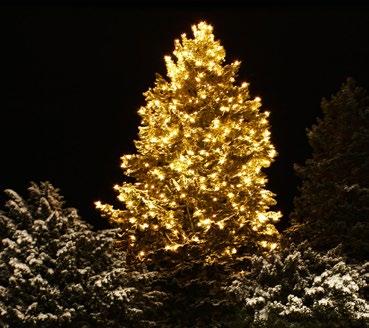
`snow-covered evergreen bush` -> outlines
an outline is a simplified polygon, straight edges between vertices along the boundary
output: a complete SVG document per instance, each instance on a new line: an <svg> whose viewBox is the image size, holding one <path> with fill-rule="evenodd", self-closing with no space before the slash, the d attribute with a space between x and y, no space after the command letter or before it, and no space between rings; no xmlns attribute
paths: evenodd
<svg viewBox="0 0 369 328"><path fill-rule="evenodd" d="M271 254L266 258L254 256L250 267L250 271L241 273L226 290L241 304L242 317L246 327L269 328L273 327L284 328L297 327L301 328L340 327L344 328L355 327L367 327L369 322L369 306L363 295L368 282L368 264L360 266L347 265L343 259L337 254L338 250L336 249L322 255L303 245L297 247L293 246Z"/></svg>
<svg viewBox="0 0 369 328"><path fill-rule="evenodd" d="M63 207L63 201L57 190L49 182L38 184L32 183L29 189L29 199L25 200L12 190L5 190L9 198L0 214L0 326L11 327L129 327L150 326L150 322L146 320L159 304L163 294L150 289L150 283L153 273L145 273L141 270L129 270L125 260L125 254L115 243L115 238L119 230L92 231L89 225L80 220L75 209Z"/></svg>

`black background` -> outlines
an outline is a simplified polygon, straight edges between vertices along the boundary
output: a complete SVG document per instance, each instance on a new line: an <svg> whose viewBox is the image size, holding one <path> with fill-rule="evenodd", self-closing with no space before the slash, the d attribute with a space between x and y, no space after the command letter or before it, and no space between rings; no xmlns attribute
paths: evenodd
<svg viewBox="0 0 369 328"><path fill-rule="evenodd" d="M348 76L354 77L363 87L369 88L369 11L367 6L330 5L322 6L207 4L182 4L178 5L110 5L46 6L0 6L1 47L0 76L1 87L0 114L1 126L0 189L11 188L23 194L29 182L48 180L60 189L68 204L78 208L82 216L97 227L103 227L105 222L94 209L93 201L99 200L119 205L112 185L123 182L123 172L120 168L120 155L134 152L133 141L136 137L139 121L136 111L144 103L143 92L153 85L155 71L165 75L163 56L172 52L174 39L184 32L191 36L191 25L204 19L213 25L216 38L221 40L227 52L227 62L237 59L242 61L238 82L247 81L254 96L261 96L264 108L271 111L272 139L280 155L268 171L270 189L277 194L277 207L284 215L279 228L286 227L298 181L293 172L293 162L301 163L311 154L304 130L313 124L319 115L321 98L336 92Z"/></svg>

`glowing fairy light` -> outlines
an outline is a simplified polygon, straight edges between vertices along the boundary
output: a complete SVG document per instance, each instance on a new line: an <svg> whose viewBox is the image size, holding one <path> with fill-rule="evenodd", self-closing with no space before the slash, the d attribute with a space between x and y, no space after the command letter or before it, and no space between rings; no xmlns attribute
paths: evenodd
<svg viewBox="0 0 369 328"><path fill-rule="evenodd" d="M139 108L138 112L142 121L139 130L139 138L135 143L137 154L121 156L121 166L126 174L135 179L134 183L128 182L114 186L120 201L124 203L124 210L96 201L95 206L100 212L121 227L131 252L138 260L143 260L158 249L177 253L185 243L193 243L214 245L214 249L207 250L209 262L218 258L240 256L240 249L251 240L257 240L257 245L267 251L277 247L278 233L273 224L279 220L280 213L266 210L275 203L271 194L264 189L266 181L263 168L269 166L276 154L270 140L268 113L259 111L261 101L260 97L250 98L247 81L237 86L236 79L240 61L225 65L225 51L219 41L214 38L212 26L204 22L192 26L194 38L189 38L185 33L175 42L173 55L164 56L167 73L167 78L158 77L154 86L145 93L146 105ZM255 233L254 237L250 238L250 233ZM264 240L266 234L269 240Z"/></svg>

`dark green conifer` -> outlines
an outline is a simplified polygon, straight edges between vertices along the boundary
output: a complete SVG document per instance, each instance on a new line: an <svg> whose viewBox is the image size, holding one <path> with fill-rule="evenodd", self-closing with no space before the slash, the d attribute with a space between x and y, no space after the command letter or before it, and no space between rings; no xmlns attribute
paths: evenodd
<svg viewBox="0 0 369 328"><path fill-rule="evenodd" d="M357 85L353 79L348 79L342 86L339 92L328 99L323 99L321 106L324 115L308 132L308 137L312 150L312 157L307 160L304 166L295 166L296 171L302 182L300 193L295 199L295 208L291 216L293 226L288 233L295 241L308 240L311 246L319 250L327 250L342 243L343 250L350 260L367 260L369 256L369 98L366 91Z"/></svg>

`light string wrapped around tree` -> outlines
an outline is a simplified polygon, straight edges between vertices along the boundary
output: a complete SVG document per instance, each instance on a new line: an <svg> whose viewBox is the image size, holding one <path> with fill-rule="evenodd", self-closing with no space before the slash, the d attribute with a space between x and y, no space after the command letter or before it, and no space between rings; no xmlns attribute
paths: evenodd
<svg viewBox="0 0 369 328"><path fill-rule="evenodd" d="M194 38L190 39L184 34L175 43L174 57L165 56L168 80L157 74L155 85L145 93L146 103L138 112L142 119L139 131L139 140L135 141L138 154L122 156L122 166L126 175L137 179L134 183L126 182L113 188L119 193L118 199L125 204L125 210L115 209L110 205L96 202L97 207L103 215L122 227L128 247L141 259L149 253L162 248L175 251L183 245L194 244L201 245L204 257L210 261L220 258L238 256L246 249L274 249L278 241L278 233L273 224L279 219L281 213L267 210L276 203L272 193L264 188L267 181L261 168L269 167L276 153L270 139L268 118L269 112L260 112L261 99L250 97L247 83L235 86L235 78L240 65L239 60L225 65L225 51L218 41L214 40L213 29L209 24L202 22L192 27Z"/></svg>

